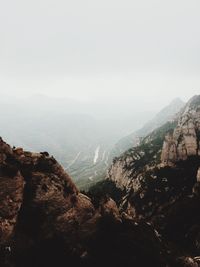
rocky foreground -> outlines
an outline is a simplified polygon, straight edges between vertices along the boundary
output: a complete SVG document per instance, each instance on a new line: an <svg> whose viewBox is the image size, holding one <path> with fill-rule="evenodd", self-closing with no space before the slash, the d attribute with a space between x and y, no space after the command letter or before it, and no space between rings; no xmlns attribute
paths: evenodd
<svg viewBox="0 0 200 267"><path fill-rule="evenodd" d="M105 184L111 181L114 185L109 194L105 186L102 194L90 193L91 198L79 192L72 180L54 158L49 156L47 152L39 153L27 152L20 148L12 148L0 138L0 267L62 267L66 266L87 267L93 266L124 267L142 266L163 267L200 266L200 173L199 137L200 123L200 98L196 97L189 102L177 121L173 121L154 132L144 139L140 146L127 152L121 157L115 160L110 170ZM122 192L121 198L117 203L110 197L119 187Z"/></svg>
<svg viewBox="0 0 200 267"><path fill-rule="evenodd" d="M161 248L161 244L152 227L146 224L137 225L134 221L120 215L117 207L114 201L109 198L102 199L99 207L95 209L90 199L79 192L69 176L64 171L54 158L49 156L48 153L36 153L24 152L22 148L13 149L0 138L0 262L0 266L10 266L14 267L29 266L59 266L131 266L135 264L143 266L152 261L152 266L162 266Z"/></svg>

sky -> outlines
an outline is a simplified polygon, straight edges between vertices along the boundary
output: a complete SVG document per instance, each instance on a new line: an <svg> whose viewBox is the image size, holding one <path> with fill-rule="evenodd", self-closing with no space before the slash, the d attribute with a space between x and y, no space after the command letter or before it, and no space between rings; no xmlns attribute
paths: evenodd
<svg viewBox="0 0 200 267"><path fill-rule="evenodd" d="M0 14L0 93L9 95L22 96L30 96L34 94L42 94L57 97L73 98L80 101L99 102L109 102L124 103L124 108L131 105L137 110L159 109L170 102L174 97L180 97L185 101L194 95L200 93L200 0L194 0L136 0L83 0L36 0L32 1L22 0L8 0L1 3Z"/></svg>

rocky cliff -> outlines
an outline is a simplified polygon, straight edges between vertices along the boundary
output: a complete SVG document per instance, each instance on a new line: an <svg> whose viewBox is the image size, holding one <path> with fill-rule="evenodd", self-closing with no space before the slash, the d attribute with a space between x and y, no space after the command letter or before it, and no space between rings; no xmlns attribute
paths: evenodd
<svg viewBox="0 0 200 267"><path fill-rule="evenodd" d="M186 162L192 158L192 157L198 159L200 152L199 148L200 138L200 96L194 96L185 106L180 112L178 117L176 117L151 133L141 140L140 144L136 147L128 150L121 156L115 159L111 167L108 172L108 179L114 181L119 188L128 190L132 189L135 192L139 191L143 185L142 181L144 181L146 176L156 179L156 172L161 172L162 169L169 167L176 167L182 163L180 162Z"/></svg>
<svg viewBox="0 0 200 267"><path fill-rule="evenodd" d="M156 236L153 228L146 225L135 225L134 221L127 219L121 215L116 204L111 198L104 196L95 207L91 201L87 196L80 193L68 175L54 158L49 156L47 152L39 153L26 152L21 148L12 148L0 138L0 267L40 267L45 266L49 267L80 266L118 266L123 266L137 265L146 266L147 262L151 262L153 266L162 266L162 258L161 260L162 247L160 242ZM144 239L149 246L143 244ZM147 233L143 237L141 233ZM143 259L141 255L147 255ZM127 249L122 249L124 245ZM136 250L133 254L132 249ZM147 247L151 247L150 251Z"/></svg>
<svg viewBox="0 0 200 267"><path fill-rule="evenodd" d="M130 149L120 157L115 159L111 167L108 172L108 179L112 181L124 192L124 196L121 201L121 211L125 211L137 221L147 221L159 231L160 236L170 242L175 242L178 247L191 253L200 253L198 236L199 232L200 218L197 211L200 207L199 191L200 185L200 155L199 151L200 133L200 96L194 96L186 105L182 110L177 118L157 129L143 139L138 147ZM199 266L191 263L182 266Z"/></svg>
<svg viewBox="0 0 200 267"><path fill-rule="evenodd" d="M161 160L164 164L168 165L176 163L177 161L184 160L191 156L200 156L200 150L199 146L200 142L200 96L195 96L188 102L180 116L178 124L173 133L167 135L164 142L162 151Z"/></svg>
<svg viewBox="0 0 200 267"><path fill-rule="evenodd" d="M117 186L123 189L128 189L132 188L135 192L140 188L141 184L140 180L142 179L144 175L154 167L161 163L160 159L162 148L163 141L167 132L169 134L173 131L177 124L177 120L170 122L168 122L161 127L155 130L150 134L144 138L142 140L138 146L130 149L120 156L114 159L113 163L108 171L108 176L107 178L115 182Z"/></svg>
<svg viewBox="0 0 200 267"><path fill-rule="evenodd" d="M48 153L37 153L25 152L22 148L13 149L0 138L0 246L11 249L12 245L16 249L20 248L25 251L36 243L44 241L56 236L60 237L64 234L65 241L72 244L75 250L78 244L74 245L73 240L79 231L94 215L94 208L89 198L79 192L69 176L64 171L62 167L58 164L54 158L49 156Z"/></svg>

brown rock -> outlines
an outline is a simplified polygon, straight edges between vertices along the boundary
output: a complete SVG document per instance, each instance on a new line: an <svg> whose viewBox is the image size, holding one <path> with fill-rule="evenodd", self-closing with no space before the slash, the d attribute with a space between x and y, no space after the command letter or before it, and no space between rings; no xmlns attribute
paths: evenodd
<svg viewBox="0 0 200 267"><path fill-rule="evenodd" d="M173 133L174 134L168 134L165 139L162 150L161 159L162 163L169 166L180 160L186 160L190 156L196 156L200 155L199 146L199 142L200 142L199 138L200 126L199 119L200 121L199 103L198 102L194 104L194 100L191 100L186 106L179 119L178 124Z"/></svg>
<svg viewBox="0 0 200 267"><path fill-rule="evenodd" d="M43 239L51 237L65 234L66 238L70 233L71 237L74 230L76 233L78 228L93 217L94 213L94 208L89 198L79 193L79 192L69 175L64 170L60 164L46 153L34 153L23 151L22 148L12 149L0 138L0 244L8 243L13 235L19 236L23 233L27 240L31 238L33 232L37 230L37 234ZM19 209L21 211L19 216ZM16 228L17 233L14 232ZM21 242L19 237L18 241Z"/></svg>
<svg viewBox="0 0 200 267"><path fill-rule="evenodd" d="M24 179L21 175L19 171L14 177L0 176L0 245L8 243L13 235L14 228L16 225L19 211L21 207L23 199L23 195L24 183L25 185Z"/></svg>
<svg viewBox="0 0 200 267"><path fill-rule="evenodd" d="M200 182L200 167L197 172L197 182Z"/></svg>
<svg viewBox="0 0 200 267"><path fill-rule="evenodd" d="M104 216L111 216L115 218L117 220L121 221L119 210L117 206L117 205L113 199L109 198L101 202L100 209L100 213Z"/></svg>
<svg viewBox="0 0 200 267"><path fill-rule="evenodd" d="M15 154L19 156L23 154L24 153L23 148L15 148L13 151Z"/></svg>

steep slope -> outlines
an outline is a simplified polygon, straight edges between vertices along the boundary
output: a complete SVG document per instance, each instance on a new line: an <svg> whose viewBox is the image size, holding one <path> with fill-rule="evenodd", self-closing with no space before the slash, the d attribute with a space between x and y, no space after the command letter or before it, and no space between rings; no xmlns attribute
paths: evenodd
<svg viewBox="0 0 200 267"><path fill-rule="evenodd" d="M166 136L162 151L161 160L164 164L169 165L181 160L185 160L191 156L200 156L200 126L200 96L194 96L189 102L186 106L179 119L178 125L173 133Z"/></svg>
<svg viewBox="0 0 200 267"><path fill-rule="evenodd" d="M151 120L147 123L140 129L133 133L121 139L113 146L109 146L109 149L106 149L103 153L103 161L98 162L92 167L89 168L94 170L94 172L98 170L98 175L91 177L89 175L87 176L93 179L83 179L85 181L79 180L77 184L80 185L80 188L86 190L97 183L98 181L103 179L106 175L106 171L108 167L112 162L114 158L119 156L129 149L137 146L140 142L142 138L153 131L155 129L168 122L175 120L175 118L180 111L184 104L179 98L175 98L169 105L164 108ZM78 170L78 165L77 168Z"/></svg>
<svg viewBox="0 0 200 267"><path fill-rule="evenodd" d="M143 138L138 146L131 148L120 156L121 157L116 157L113 161L113 163L108 171L108 178L114 181L121 189L126 188L132 187L131 183L135 183L137 179L135 181L134 177L137 177L138 173L144 173L154 166L160 162L160 158L162 147L163 141L167 132L171 132L177 124L177 120L172 122L168 122L161 127L157 129L147 136L148 137Z"/></svg>
<svg viewBox="0 0 200 267"><path fill-rule="evenodd" d="M153 119L148 122L141 128L135 132L123 138L117 143L116 144L112 152L113 156L118 156L130 148L138 145L140 141L140 139L144 137L150 133L157 128L160 127L167 122L173 120L177 113L183 108L184 104L184 103L181 99L177 98L176 98L167 106L160 111Z"/></svg>
<svg viewBox="0 0 200 267"><path fill-rule="evenodd" d="M168 123L153 132L142 140L141 144L137 147L129 150L120 157L115 159L111 167L108 172L108 179L114 181L117 186L126 191L126 195L122 203L122 207L125 208L131 204L133 213L137 216L147 218L155 214L157 210L161 209L162 205L172 202L183 196L192 194L199 175L198 169L200 165L199 152L200 130L199 126L200 114L199 110L200 106L200 96L195 96L185 106L178 119Z"/></svg>
<svg viewBox="0 0 200 267"><path fill-rule="evenodd" d="M115 159L108 173L108 179L114 182L116 186L124 192L122 200L119 208L138 222L145 221L157 229L160 238L167 244L169 257L176 251L180 256L172 266L199 266L200 262L198 256L200 252L200 218L199 214L200 204L200 155L199 151L200 133L200 96L194 96L185 106L179 115L178 119L166 124L143 139L139 146L126 152L120 157Z"/></svg>
<svg viewBox="0 0 200 267"><path fill-rule="evenodd" d="M16 149L11 149L1 138L0 143L0 153L1 157L0 166L0 182L1 202L0 231L6 238L1 238L1 242L6 244L9 240L16 228L23 230L23 234L27 233L27 236L34 234L32 227L37 228L37 234L44 237L55 232L60 233L63 231L70 231L77 222L81 224L92 216L94 211L93 207L89 199L79 193L76 187L69 176L65 173L63 169L56 161L53 157L49 157L48 153L36 153L24 152L22 148ZM48 220L51 220L50 228L45 227ZM63 225L64 221L68 221L68 225Z"/></svg>

